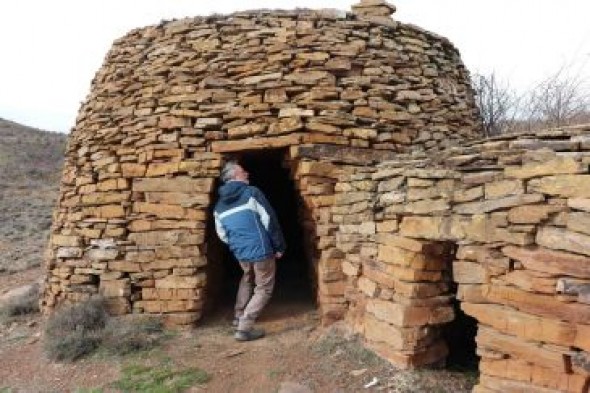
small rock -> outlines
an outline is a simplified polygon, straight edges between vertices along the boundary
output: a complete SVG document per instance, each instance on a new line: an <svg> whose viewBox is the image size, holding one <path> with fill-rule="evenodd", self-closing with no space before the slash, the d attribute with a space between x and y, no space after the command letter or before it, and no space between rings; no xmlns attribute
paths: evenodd
<svg viewBox="0 0 590 393"><path fill-rule="evenodd" d="M367 370L365 367L364 369L354 370L350 371L350 374L353 376L357 377L365 373Z"/></svg>
<svg viewBox="0 0 590 393"><path fill-rule="evenodd" d="M379 381L378 378L374 377L373 378L371 381L364 385L364 388L368 389L369 388L377 385Z"/></svg>

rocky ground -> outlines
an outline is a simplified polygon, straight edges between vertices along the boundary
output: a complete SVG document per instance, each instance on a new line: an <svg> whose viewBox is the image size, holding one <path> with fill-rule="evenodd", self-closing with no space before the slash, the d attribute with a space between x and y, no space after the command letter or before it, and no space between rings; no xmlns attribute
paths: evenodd
<svg viewBox="0 0 590 393"><path fill-rule="evenodd" d="M108 355L101 351L73 363L51 362L44 349L46 339L44 335L45 319L37 313L11 317L1 312L10 294L18 296L22 288L40 280L44 274L40 265L51 220L51 210L55 202L65 136L32 129L0 119L0 222L0 360L0 392L67 392L90 393L123 391L262 392L302 393L309 392L469 392L476 381L477 373L442 370L406 372L397 370L365 349L355 336L342 327L320 328L313 304L274 302L262 317L261 324L270 334L257 342L242 343L234 342L229 324L231 312L230 305L221 306L207 316L198 327L187 331L167 333L167 339L155 348L123 356ZM167 382L168 374L181 375L187 369L195 379L187 379L182 388ZM154 381L160 381L164 385L157 387Z"/></svg>
<svg viewBox="0 0 590 393"><path fill-rule="evenodd" d="M354 336L337 326L327 329L318 327L315 310L309 306L292 308L287 315L273 306L260 323L269 332L267 337L256 342L240 343L233 340L228 309L205 320L198 328L174 333L161 345L153 349L124 356L111 356L101 352L73 363L59 363L50 361L44 351L43 320L37 315L22 317L10 322L4 321L0 330L0 392L107 392L126 391L116 387L127 375L129 367L144 367L154 373L166 367L171 367L176 370L199 370L207 375L206 382L198 383L183 391L194 392L274 392L290 393L307 392L469 392L476 379L476 374L443 370L436 371L406 372L397 370L365 349ZM145 385L145 391L177 391L173 390L151 390Z"/></svg>

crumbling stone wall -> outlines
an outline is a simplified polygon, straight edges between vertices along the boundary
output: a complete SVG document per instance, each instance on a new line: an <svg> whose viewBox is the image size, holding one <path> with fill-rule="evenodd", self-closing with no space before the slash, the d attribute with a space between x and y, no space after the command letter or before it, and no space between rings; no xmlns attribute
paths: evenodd
<svg viewBox="0 0 590 393"><path fill-rule="evenodd" d="M590 335L590 126L515 137L496 138L472 143L429 157L405 157L373 167L360 167L352 170L336 184L337 245L344 254L342 269L346 277L345 291L349 306L346 318L366 339L369 346L397 365L408 367L437 363L447 355L447 347L441 336L441 327L454 318L451 300L457 296L464 312L478 320L477 352L481 359L478 392L551 391L583 392L589 381ZM448 291L452 282L459 284L456 295Z"/></svg>

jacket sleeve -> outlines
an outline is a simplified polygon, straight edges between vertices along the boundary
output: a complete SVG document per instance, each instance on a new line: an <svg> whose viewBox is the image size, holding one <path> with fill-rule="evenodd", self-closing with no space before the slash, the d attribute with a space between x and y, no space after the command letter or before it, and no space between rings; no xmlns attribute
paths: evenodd
<svg viewBox="0 0 590 393"><path fill-rule="evenodd" d="M227 234L224 227L217 213L214 213L215 227L218 236L224 243L228 244L228 241Z"/></svg>
<svg viewBox="0 0 590 393"><path fill-rule="evenodd" d="M256 209L260 217L262 223L270 237L274 251L277 252L284 252L286 248L286 243L279 223L274 210L262 192L257 188L252 186L252 195L256 203Z"/></svg>

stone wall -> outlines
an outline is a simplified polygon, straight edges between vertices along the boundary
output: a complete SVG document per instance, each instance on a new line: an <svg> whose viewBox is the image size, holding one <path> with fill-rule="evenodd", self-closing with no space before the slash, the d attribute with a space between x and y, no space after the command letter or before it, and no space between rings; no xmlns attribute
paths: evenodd
<svg viewBox="0 0 590 393"><path fill-rule="evenodd" d="M345 255L342 269L346 277L346 290L349 309L346 318L366 339L369 346L396 365L411 367L438 363L446 357L448 348L441 338L441 327L454 318L451 301L456 295L463 311L478 321L477 345L481 375L477 392L548 391L580 392L588 388L590 347L590 126L509 138L505 137L473 142L431 157L405 157L373 167L359 167L342 177L336 187L337 246ZM452 283L458 284L457 294L449 290Z"/></svg>
<svg viewBox="0 0 590 393"><path fill-rule="evenodd" d="M59 202L56 208L47 258L47 277L43 300L44 310L102 294L113 314L146 313L162 315L172 325L191 325L201 317L207 296L208 268L219 262L207 242L216 181L223 159L245 151L280 150L302 200L301 214L322 323L344 319L366 338L367 345L402 368L442 364L449 350L440 329L455 318L452 300L458 299L464 312L478 320L477 350L481 358L479 392L530 391L580 391L588 385L590 341L590 231L590 127L473 141L481 131L467 74L456 49L444 38L389 18L395 8L380 1L365 0L353 8L353 13L330 11L262 11L171 21L133 31L116 41L97 74L69 139Z"/></svg>
<svg viewBox="0 0 590 393"><path fill-rule="evenodd" d="M68 144L59 202L55 213L47 260L47 282L43 303L47 311L62 303L81 301L99 293L107 298L112 313L142 312L164 314L171 324L191 324L201 316L207 279L207 264L212 262L205 243L207 224L220 165L225 156L235 152L321 143L364 151L360 156L390 157L393 151L436 151L478 134L479 124L467 73L455 48L445 39L410 25L399 24L389 17L395 8L380 1L361 2L351 14L332 10L260 11L169 21L135 30L116 41L92 82L91 91L80 110ZM313 159L293 156L284 157L293 167L293 174L306 206L303 211L311 261L317 274L330 276L335 262L333 229L328 207L333 199L334 176ZM341 288L317 279L321 306L336 317L344 312ZM320 260L333 261L323 270Z"/></svg>

